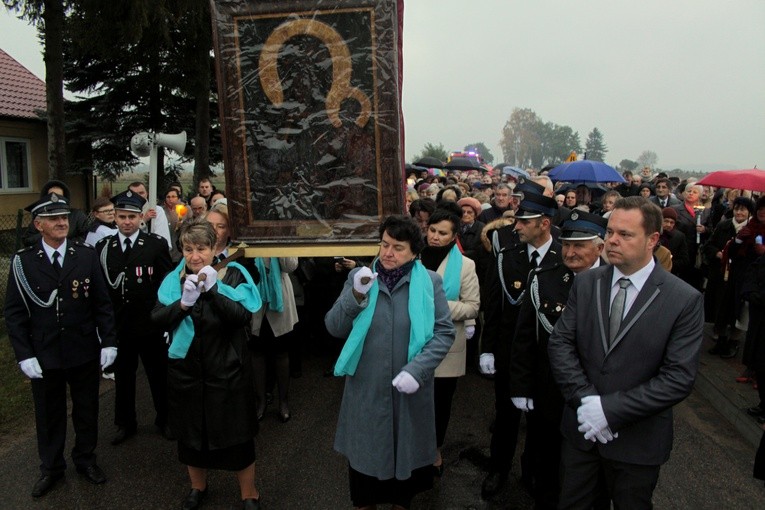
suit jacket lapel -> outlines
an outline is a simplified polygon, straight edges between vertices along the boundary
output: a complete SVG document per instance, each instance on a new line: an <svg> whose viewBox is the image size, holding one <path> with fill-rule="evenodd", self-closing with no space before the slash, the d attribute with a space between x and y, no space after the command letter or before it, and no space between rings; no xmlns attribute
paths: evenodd
<svg viewBox="0 0 765 510"><path fill-rule="evenodd" d="M598 315L598 321L599 331L603 348L606 354L609 350L608 346L609 326L610 302L610 289L613 276L613 266L610 266L601 276L596 286L596 300Z"/></svg>
<svg viewBox="0 0 765 510"><path fill-rule="evenodd" d="M660 286L664 279L660 277L659 271L664 271L658 263L657 263L646 282L627 313L623 320L618 333L611 345L609 352L615 348L643 314L648 307L657 297L660 293Z"/></svg>
<svg viewBox="0 0 765 510"><path fill-rule="evenodd" d="M61 281L65 280L70 272L76 267L77 263L77 257L76 252L72 246L68 246L64 259L64 263L60 273L61 277Z"/></svg>
<svg viewBox="0 0 765 510"><path fill-rule="evenodd" d="M37 259L40 272L49 278L58 283L59 279L59 276L57 272L54 268L51 262L42 246L42 240L38 244Z"/></svg>

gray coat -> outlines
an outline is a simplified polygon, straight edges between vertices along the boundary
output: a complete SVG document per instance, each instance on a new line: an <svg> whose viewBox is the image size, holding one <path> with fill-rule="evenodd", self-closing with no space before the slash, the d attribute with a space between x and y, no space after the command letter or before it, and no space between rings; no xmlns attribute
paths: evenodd
<svg viewBox="0 0 765 510"><path fill-rule="evenodd" d="M435 306L434 336L411 362L407 362L410 324L408 309L409 284L411 273L403 277L390 293L381 281L376 308L355 375L346 377L334 448L347 457L353 469L382 480L395 478L403 480L409 478L413 469L432 464L436 457L436 443L433 392L434 371L449 350L454 340L455 332L448 304L443 291L441 277L432 271L428 271L433 283ZM368 304L368 297L360 305L352 294L353 278L356 270L351 271L341 294L325 318L326 327L334 337L347 338L352 328L354 319ZM392 380L402 369L411 374L420 385L418 391L410 395L399 393L392 385Z"/></svg>

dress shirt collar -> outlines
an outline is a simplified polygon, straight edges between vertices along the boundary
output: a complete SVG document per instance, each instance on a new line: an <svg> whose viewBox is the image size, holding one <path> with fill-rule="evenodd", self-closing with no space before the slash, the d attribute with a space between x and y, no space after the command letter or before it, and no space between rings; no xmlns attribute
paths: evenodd
<svg viewBox="0 0 765 510"><path fill-rule="evenodd" d="M129 237L124 236L121 232L118 232L118 236L121 248L124 252L125 246L125 239ZM140 232L140 229L130 236L129 238L131 242L131 247L134 247Z"/></svg>
<svg viewBox="0 0 765 510"><path fill-rule="evenodd" d="M67 244L68 239L65 239L61 245L57 249L50 246L46 244L44 240L42 241L42 245L45 252L47 256L51 263L53 263L53 253L57 251L60 255L59 260L60 265L63 267L66 252Z"/></svg>
<svg viewBox="0 0 765 510"><path fill-rule="evenodd" d="M531 255L535 250L539 255L537 260L537 264L541 264L542 259L543 260L551 246L553 240L551 236L544 244L537 248L536 248L530 244L527 244L527 255L529 260L531 260Z"/></svg>

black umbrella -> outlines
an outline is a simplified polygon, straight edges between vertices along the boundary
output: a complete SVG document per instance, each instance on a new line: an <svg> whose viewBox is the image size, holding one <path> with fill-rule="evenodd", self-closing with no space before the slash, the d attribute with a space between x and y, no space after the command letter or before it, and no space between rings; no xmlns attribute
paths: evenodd
<svg viewBox="0 0 765 510"><path fill-rule="evenodd" d="M413 164L420 167L429 168L436 168L443 169L444 165L442 161L434 157L426 156L415 162Z"/></svg>
<svg viewBox="0 0 765 510"><path fill-rule="evenodd" d="M481 166L469 159L465 158L453 158L450 162L446 164L443 168L447 170L476 170L484 172L487 170L486 168Z"/></svg>

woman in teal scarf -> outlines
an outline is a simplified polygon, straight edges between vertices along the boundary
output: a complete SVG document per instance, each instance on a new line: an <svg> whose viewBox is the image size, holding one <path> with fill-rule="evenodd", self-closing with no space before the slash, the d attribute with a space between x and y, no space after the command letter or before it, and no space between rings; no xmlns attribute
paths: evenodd
<svg viewBox="0 0 765 510"><path fill-rule="evenodd" d="M187 510L197 509L207 493L207 473L209 469L222 469L236 472L240 487L242 509L259 509L259 493L255 486L255 451L254 438L258 429L250 354L247 345L246 326L250 323L251 314L262 306L259 293L247 271L237 263L229 263L225 268L213 269L216 233L212 225L203 219L184 222L179 238L184 257L177 269L167 275L159 290L159 302L152 313L152 320L171 334L168 365L168 392L169 424L178 441L179 460L187 466L192 488L181 507Z"/></svg>
<svg viewBox="0 0 765 510"><path fill-rule="evenodd" d="M448 210L440 205L428 220L427 245L420 256L424 266L442 276L444 290L456 331L455 340L448 354L436 369L434 390L437 445L439 449L437 458L434 464L436 473L439 477L443 472L444 467L440 452L444 440L450 417L452 401L459 377L465 375L467 352L467 342L475 331L475 322L480 306L480 290L474 262L470 259L463 256L457 245L457 236L461 222L458 205L454 211Z"/></svg>
<svg viewBox="0 0 765 510"><path fill-rule="evenodd" d="M454 328L440 276L424 267L416 257L425 245L421 230L412 218L392 215L380 227L380 252L371 269L364 267L351 271L341 294L325 318L327 329L334 336L347 339L335 369L336 375L345 375L345 384L334 448L348 458L351 499L356 508L373 508L380 503L392 503L396 509L408 508L414 495L431 487L436 450L433 386L433 373L454 342Z"/></svg>

